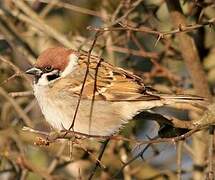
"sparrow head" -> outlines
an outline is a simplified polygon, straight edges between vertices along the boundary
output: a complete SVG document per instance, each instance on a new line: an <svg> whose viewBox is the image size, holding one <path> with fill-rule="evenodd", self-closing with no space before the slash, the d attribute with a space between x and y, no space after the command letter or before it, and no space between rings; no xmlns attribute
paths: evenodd
<svg viewBox="0 0 215 180"><path fill-rule="evenodd" d="M57 47L53 48L50 48L41 53L33 67L27 70L26 73L29 74L34 75L35 79L34 83L40 85L47 85L53 82L57 79L65 76L72 72L75 67L77 63L78 57L78 52L74 51L75 50L68 49L61 47Z"/></svg>

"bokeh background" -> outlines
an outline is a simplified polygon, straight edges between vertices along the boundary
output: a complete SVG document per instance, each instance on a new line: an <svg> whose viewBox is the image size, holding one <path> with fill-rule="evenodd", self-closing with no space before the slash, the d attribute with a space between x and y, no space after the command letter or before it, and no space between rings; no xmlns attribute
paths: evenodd
<svg viewBox="0 0 215 180"><path fill-rule="evenodd" d="M97 161L101 140L89 139L79 141L57 140L47 146L39 146L37 142L45 136L28 130L23 130L23 126L44 132L54 131L44 119L33 95L31 83L32 79L24 74L25 70L32 66L40 53L50 47L62 46L82 51L89 51L97 31L100 30L100 35L97 40L92 53L103 57L106 61L129 70L142 77L147 85L165 93L182 93L195 94L207 97L211 100L215 89L215 34L214 30L215 12L215 5L213 0L119 0L0 0L0 7L0 179L27 179L31 180L44 179L88 179ZM206 131L187 138L179 142L169 141L152 144L141 157L140 153L146 145L142 145L134 141L129 142L122 140L111 140L106 148L101 161L101 167L98 167L92 179L124 179L128 180L135 179L190 179L201 180L205 178L210 178L214 175L210 170L214 165L213 148L208 143L210 138ZM156 121L151 121L151 118L144 118L140 115L120 132L123 137L139 140L149 140L157 135L160 127ZM187 121L200 118L202 110L185 106L177 109L171 107L155 109L156 112ZM172 127L164 127L164 133L176 130ZM212 150L212 156L208 157L208 149ZM105 26L107 31L102 31ZM172 136L181 135L176 133ZM134 161L128 162L135 157ZM122 168L127 161L126 167Z"/></svg>

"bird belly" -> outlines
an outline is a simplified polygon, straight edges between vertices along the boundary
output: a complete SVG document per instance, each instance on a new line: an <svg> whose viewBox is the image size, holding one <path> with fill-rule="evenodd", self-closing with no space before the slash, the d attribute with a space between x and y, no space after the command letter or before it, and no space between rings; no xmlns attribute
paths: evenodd
<svg viewBox="0 0 215 180"><path fill-rule="evenodd" d="M58 130L63 130L68 129L71 127L73 120L75 121L72 130L82 133L86 134L95 135L106 136L110 135L119 130L122 125L127 122L121 117L119 108L112 105L112 103L105 101L95 101L93 108L92 116L90 119L90 114L91 100L81 100L81 102L77 112L76 118L74 119L75 112L77 107L78 99L77 97L66 95L68 94L56 93L50 92L48 88L35 86L34 89L34 93L43 114L45 118L52 127Z"/></svg>
<svg viewBox="0 0 215 180"><path fill-rule="evenodd" d="M46 119L55 129L59 130L63 130L68 129L85 134L105 136L113 135L112 134L119 131L119 129L141 110L145 109L143 106L143 102L119 102L99 101L95 101L93 107L92 116L90 119L91 104L91 100L82 99L79 106L75 120L74 117L77 106L78 101L78 97L73 96L62 93L52 93L45 89L38 91L38 88L34 88L34 93L37 99L40 106L42 112ZM72 129L71 127L74 119L74 125Z"/></svg>

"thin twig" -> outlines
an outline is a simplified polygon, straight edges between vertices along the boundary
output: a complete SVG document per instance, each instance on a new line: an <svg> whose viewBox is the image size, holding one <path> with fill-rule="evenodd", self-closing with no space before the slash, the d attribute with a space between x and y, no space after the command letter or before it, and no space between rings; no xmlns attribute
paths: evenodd
<svg viewBox="0 0 215 180"><path fill-rule="evenodd" d="M17 74L22 77L28 82L30 83L30 82L26 74L21 71L18 67L8 60L6 59L2 56L0 56L0 61L1 61L9 65L15 72L15 74Z"/></svg>
<svg viewBox="0 0 215 180"><path fill-rule="evenodd" d="M136 155L131 159L125 163L124 164L120 169L114 176L116 179L118 177L123 170L125 168L130 164L139 158L142 158L143 160L143 155L149 147L150 147L151 143L148 143L144 148L143 150L142 150Z"/></svg>
<svg viewBox="0 0 215 180"><path fill-rule="evenodd" d="M208 155L208 171L209 169L208 176L208 180L214 180L215 174L214 169L215 171L214 164L214 144L215 130L215 126L213 125L209 127L209 145L208 152L209 150Z"/></svg>
<svg viewBox="0 0 215 180"><path fill-rule="evenodd" d="M108 50L109 50L113 51L127 54L130 53L132 55L143 57L157 59L158 57L158 53L154 52L146 52L138 50L131 49L117 46L109 46L105 48Z"/></svg>
<svg viewBox="0 0 215 180"><path fill-rule="evenodd" d="M0 21L1 25L0 30L1 28L1 32L3 32L9 41L16 42L17 42L16 45L21 47L21 50L19 51L27 55L27 60L32 64L34 63L37 56L37 53L33 50L29 44L20 34L16 29L16 26L8 20L10 19L5 17L7 16L4 15L2 16L0 16ZM19 49L20 49L20 48L16 48Z"/></svg>
<svg viewBox="0 0 215 180"><path fill-rule="evenodd" d="M143 26L139 27L138 28L127 25L121 24L123 27L108 27L100 28L89 26L88 29L92 31L130 31L146 33L158 36L160 38L158 39L164 38L164 36L176 34L184 32L190 32L197 29L201 28L205 26L213 26L215 22L215 18L212 18L200 24L186 25L181 25L177 28L169 31L160 31L152 30L151 28Z"/></svg>
<svg viewBox="0 0 215 180"><path fill-rule="evenodd" d="M200 125L186 133L182 135L176 137L170 138L160 138L149 140L140 140L128 138L123 137L118 135L114 136L109 136L91 135L85 134L77 132L65 130L65 131L58 132L52 132L52 133L47 135L47 133L45 132L35 131L35 130L30 128L33 132L44 135L47 137L45 141L44 139L45 144L47 145L54 142L59 139L69 139L73 138L80 139L89 139L104 140L108 139L118 141L120 140L130 142L139 143L140 145L147 144L153 144L165 142L174 142L174 143L185 139L189 137L195 133L208 128L211 125L215 123L213 122L211 123ZM66 131L66 135L65 137L65 132Z"/></svg>
<svg viewBox="0 0 215 180"><path fill-rule="evenodd" d="M144 1L142 0L136 0L126 12L124 12L122 16L118 18L114 21L108 24L108 27L111 27L121 22L122 21L134 10Z"/></svg>
<svg viewBox="0 0 215 180"><path fill-rule="evenodd" d="M188 70L192 80L193 85L196 91L196 94L207 98L212 101L212 95L211 95L207 80L206 75L203 69L198 52L198 51L193 38L187 34L185 33L181 33L177 36L179 44L179 48L181 49L182 58L183 57ZM183 13L179 0L175 0L174 2L171 0L166 0L166 2L168 9L169 10L173 25L179 27L178 31L183 30L185 25L186 25L186 18L184 14ZM207 142L203 142L197 137L207 137L207 134L203 131L201 131L194 136L193 141L193 147L196 155L195 156L194 163L199 166L204 166L205 159L207 148ZM194 179L202 179L205 177L204 176L203 172L194 172ZM215 19L214 17L208 24L210 24L214 23ZM197 29L198 28L203 26L196 25Z"/></svg>
<svg viewBox="0 0 215 180"><path fill-rule="evenodd" d="M89 9L74 5L70 3L62 2L58 1L60 2L58 2L55 4L56 6L71 10L76 12L84 14L98 17L102 19L104 19L101 14L96 11L91 10ZM48 0L39 0L40 2L47 3L52 3L52 1ZM34 0L26 0L24 1L28 1L32 2Z"/></svg>
<svg viewBox="0 0 215 180"><path fill-rule="evenodd" d="M182 163L181 165L182 161L182 153L183 145L183 141L178 141L176 146L177 146L176 150L177 148L177 154L176 152L177 156L177 161L176 159L177 165L177 180L181 180L181 175L182 171L181 167Z"/></svg>
<svg viewBox="0 0 215 180"><path fill-rule="evenodd" d="M91 125L93 118L92 120L93 116L93 111L94 107L95 97L97 90L97 77L99 69L100 66L103 60L104 59L100 58L98 64L97 62L94 78L95 76L94 83L93 94L91 102L90 111L89 127L89 134L91 134L90 131Z"/></svg>
<svg viewBox="0 0 215 180"><path fill-rule="evenodd" d="M27 126L32 127L33 127L33 125L32 121L26 114L22 109L16 102L12 97L10 97L4 89L0 87L0 95L4 97L7 101L11 103L11 104L14 108L18 115L20 116Z"/></svg>
<svg viewBox="0 0 215 180"><path fill-rule="evenodd" d="M20 9L26 13L26 15L20 12L21 11L13 10L9 12L12 14L12 15L20 20L25 22L46 33L48 35L52 37L65 46L65 47L74 48L74 46L66 37L50 26L45 23L34 11L23 2L21 1L13 1Z"/></svg>
<svg viewBox="0 0 215 180"><path fill-rule="evenodd" d="M40 16L43 20L53 8L59 4L60 0L54 0L50 1L46 7L40 12Z"/></svg>
<svg viewBox="0 0 215 180"><path fill-rule="evenodd" d="M52 174L52 173L55 169L59 162L59 159L62 153L63 153L66 146L66 145L65 141L59 148L56 155L50 164L48 168L48 173L51 174Z"/></svg>
<svg viewBox="0 0 215 180"><path fill-rule="evenodd" d="M100 148L99 155L97 159L98 159L100 162L102 158L105 150L109 141L110 141L110 139L106 139L108 140L105 140L102 144ZM89 180L91 180L93 177L96 171L99 166L99 162L97 161L94 168L93 169L88 179Z"/></svg>
<svg viewBox="0 0 215 180"><path fill-rule="evenodd" d="M33 129L29 127L25 126L21 129L24 131L31 132L37 134L48 136L49 136L49 133L42 131Z"/></svg>
<svg viewBox="0 0 215 180"><path fill-rule="evenodd" d="M83 81L82 87L81 88L79 97L75 111L71 125L68 130L69 132L72 128L73 129L75 122L76 117L77 115L81 100L84 88L88 75L89 71L90 59L91 53L96 43L98 36L99 38L100 32L97 32L95 35L92 45L88 52L87 66L86 69L85 75ZM66 134L65 135L66 137Z"/></svg>
<svg viewBox="0 0 215 180"><path fill-rule="evenodd" d="M33 94L33 92L31 91L25 91L21 92L11 92L8 94L12 97L19 97L28 96L32 96Z"/></svg>

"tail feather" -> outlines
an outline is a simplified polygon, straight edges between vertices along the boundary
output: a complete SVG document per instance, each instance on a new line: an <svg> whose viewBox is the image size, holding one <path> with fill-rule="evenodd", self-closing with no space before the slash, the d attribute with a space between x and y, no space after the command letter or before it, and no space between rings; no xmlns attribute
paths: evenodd
<svg viewBox="0 0 215 180"><path fill-rule="evenodd" d="M173 100L177 102L181 102L192 101L207 101L207 99L203 97L191 95L182 95L178 94L180 95L160 95L162 99Z"/></svg>
<svg viewBox="0 0 215 180"><path fill-rule="evenodd" d="M142 111L152 109L152 108L165 106L165 105L177 108L180 107L177 105L182 104L180 105L188 104L197 108L202 109L207 109L208 103L208 101L204 98L199 96L185 95L179 95L161 94L153 94L154 97L157 97L157 99L155 98L153 99L134 101L131 103L136 103L134 110L135 113L134 114ZM183 108L181 105L180 108Z"/></svg>
<svg viewBox="0 0 215 180"><path fill-rule="evenodd" d="M180 95L160 95L161 99L163 99L166 105L167 104L182 103L187 103L195 105L202 105L204 106L208 104L208 100L206 98L198 96L190 95L182 95L178 94Z"/></svg>

